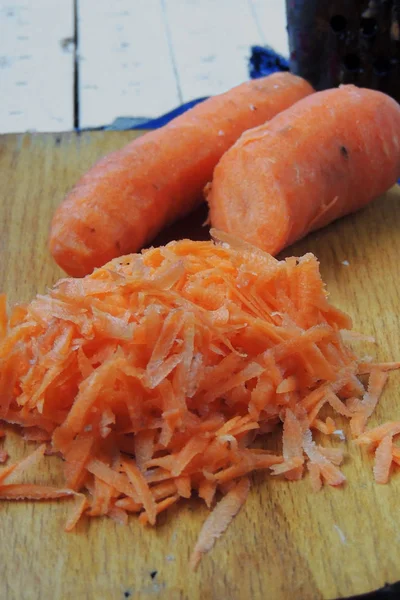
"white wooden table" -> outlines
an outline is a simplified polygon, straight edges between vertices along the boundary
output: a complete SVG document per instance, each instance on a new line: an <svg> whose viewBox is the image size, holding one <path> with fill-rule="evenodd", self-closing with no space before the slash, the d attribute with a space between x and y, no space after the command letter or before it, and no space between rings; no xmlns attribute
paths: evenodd
<svg viewBox="0 0 400 600"><path fill-rule="evenodd" d="M248 78L248 61L251 45L267 43L283 55L288 55L286 31L285 0L0 0L0 133L31 131L66 131L78 126L82 128L102 126L111 123L117 116L156 117L189 100L222 92Z"/></svg>

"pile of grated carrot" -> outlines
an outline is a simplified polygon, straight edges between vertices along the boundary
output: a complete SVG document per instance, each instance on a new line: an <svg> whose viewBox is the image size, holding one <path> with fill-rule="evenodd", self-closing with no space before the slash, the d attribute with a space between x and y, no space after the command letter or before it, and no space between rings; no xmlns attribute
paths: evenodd
<svg viewBox="0 0 400 600"><path fill-rule="evenodd" d="M338 438L335 414L348 418L355 442L376 448L374 472L376 481L386 483L392 463L400 464L400 449L392 444L393 436L400 433L400 421L366 430L367 421L376 406L390 370L400 368L400 363L361 362L346 342L352 335L350 318L329 303L316 259L312 254L280 261L249 245L214 231L217 243L184 240L114 260L83 279L63 279L46 295L37 296L28 306L16 305L7 317L5 296L0 301L0 420L21 427L25 439L43 442L31 456L0 469L0 499L49 499L76 494L79 500L66 525L71 530L82 515L107 515L124 524L130 513L138 513L140 522L155 525L157 515L175 503L196 493L210 508L219 494L223 496L204 524L192 556L193 567L225 529L245 500L250 486L248 476L254 470L266 470L291 480L301 479L306 470L315 491L324 483L337 486L346 480L339 467L344 456L341 448L318 445L313 439L313 431ZM20 475L45 454L47 448L64 458L65 488L19 483ZM282 449L274 453L266 447L272 432L282 429ZM359 375L369 375L366 388Z"/></svg>

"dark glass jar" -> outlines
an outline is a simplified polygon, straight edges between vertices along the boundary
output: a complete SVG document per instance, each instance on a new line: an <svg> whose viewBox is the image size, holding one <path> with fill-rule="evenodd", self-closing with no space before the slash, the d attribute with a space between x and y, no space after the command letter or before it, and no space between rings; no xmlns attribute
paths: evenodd
<svg viewBox="0 0 400 600"><path fill-rule="evenodd" d="M344 83L353 83L359 86L377 89L389 94L400 102L400 0L286 0L291 70L307 79L317 89L324 89Z"/></svg>

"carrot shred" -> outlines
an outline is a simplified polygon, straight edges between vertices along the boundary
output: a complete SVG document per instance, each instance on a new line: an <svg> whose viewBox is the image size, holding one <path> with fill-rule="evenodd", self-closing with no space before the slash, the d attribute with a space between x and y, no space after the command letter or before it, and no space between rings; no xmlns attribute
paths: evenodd
<svg viewBox="0 0 400 600"><path fill-rule="evenodd" d="M127 496L132 498L137 502L138 495L126 476L117 472L100 461L96 459L87 464L87 470L98 478L116 489Z"/></svg>
<svg viewBox="0 0 400 600"><path fill-rule="evenodd" d="M134 462L125 460L122 463L123 468L136 491L137 495L145 510L150 524L154 525L156 521L156 517L157 513L156 509L156 505L150 489L143 475Z"/></svg>
<svg viewBox="0 0 400 600"><path fill-rule="evenodd" d="M126 510L116 506L114 506L109 509L108 513L107 513L109 517L113 519L117 524L126 526L128 523L128 514L127 514Z"/></svg>
<svg viewBox="0 0 400 600"><path fill-rule="evenodd" d="M367 430L366 425L382 394L389 371L400 368L400 363L382 363L359 359L346 340L361 337L341 330L351 328L351 318L329 304L315 256L279 260L224 233L212 232L218 243L184 240L117 259L82 279L63 279L46 295L38 295L29 305L14 307L7 322L5 297L0 295L0 419L17 426L25 438L43 443L25 459L0 467L0 499L49 499L73 495L77 500L65 526L69 532L82 517L108 516L123 525L131 514L137 514L140 523L154 525L158 515L172 505L197 493L210 509L218 495L223 496L205 523L191 560L194 567L226 528L248 495L250 474L260 469L296 481L308 470L312 489L319 490L323 484L338 486L346 481L339 467L343 460L343 449L314 443L315 429L326 437L337 436L336 414L348 419L357 445L371 445L376 451L374 472L377 482L387 482L392 462L400 465L400 451L391 440L400 433L398 420ZM64 459L64 484L62 488L24 483L31 467L50 452ZM281 431L282 453L262 449L270 433ZM367 391L357 375L369 374Z"/></svg>
<svg viewBox="0 0 400 600"><path fill-rule="evenodd" d="M0 470L0 485L5 482L8 484L13 483L24 473L33 466L44 456L46 448L46 444L43 444L40 446L29 455L23 459Z"/></svg>
<svg viewBox="0 0 400 600"><path fill-rule="evenodd" d="M203 478L199 486L198 493L199 497L204 500L208 508L210 508L214 499L216 491L217 486L217 482L208 480Z"/></svg>
<svg viewBox="0 0 400 600"><path fill-rule="evenodd" d="M209 552L215 543L216 539L221 536L244 503L247 497L250 487L250 483L248 479L244 478L236 484L216 506L203 525L197 541L190 559L190 566L195 570L199 563L203 554Z"/></svg>
<svg viewBox="0 0 400 600"><path fill-rule="evenodd" d="M312 462L308 462L307 465L310 477L311 486L314 492L317 492L321 490L322 486L321 472L319 467L318 464Z"/></svg>
<svg viewBox="0 0 400 600"><path fill-rule="evenodd" d="M7 299L6 294L2 293L1 295L0 293L0 339L2 339L6 336L7 330L7 324L8 320L7 315Z"/></svg>
<svg viewBox="0 0 400 600"><path fill-rule="evenodd" d="M400 421L394 421L392 422L388 422L382 425L376 427L372 429L367 430L356 439L356 444L362 445L379 444L387 435L394 436L400 433Z"/></svg>
<svg viewBox="0 0 400 600"><path fill-rule="evenodd" d="M86 472L85 467L91 456L94 440L92 436L87 435L80 437L78 436L71 444L68 450L65 454L66 461L65 462L64 472L67 485L73 489L79 489L85 476Z"/></svg>
<svg viewBox="0 0 400 600"><path fill-rule="evenodd" d="M393 461L396 465L400 466L400 448L395 446L393 446L392 449L392 457Z"/></svg>
<svg viewBox="0 0 400 600"><path fill-rule="evenodd" d="M142 510L143 506L142 504L134 502L131 498L125 497L116 501L115 504L116 507L121 508L128 512L132 512L134 513L139 512Z"/></svg>
<svg viewBox="0 0 400 600"><path fill-rule="evenodd" d="M156 514L159 514L174 504L180 499L180 495L176 495L165 498L156 504ZM139 522L144 525L149 524L149 518L148 513L144 512L139 515Z"/></svg>
<svg viewBox="0 0 400 600"><path fill-rule="evenodd" d="M383 362L379 363L371 362L360 362L358 366L358 370L357 372L359 375L368 374L374 369L377 369L381 371L389 371L396 370L400 369L400 362Z"/></svg>
<svg viewBox="0 0 400 600"><path fill-rule="evenodd" d="M364 430L368 419L372 414L379 400L388 377L388 373L377 368L371 370L368 386L368 389L362 400L358 405L350 422L351 431L355 437L359 436Z"/></svg>
<svg viewBox="0 0 400 600"><path fill-rule="evenodd" d="M379 444L376 450L375 455L375 461L373 469L374 476L376 483L384 484L388 482L389 478L390 469L392 462L392 458L393 440L392 435L388 434L382 440Z"/></svg>
<svg viewBox="0 0 400 600"><path fill-rule="evenodd" d="M29 484L11 484L3 485L0 486L0 500L43 500L56 499L68 496L72 496L76 493L73 490L41 485Z"/></svg>
<svg viewBox="0 0 400 600"><path fill-rule="evenodd" d="M69 532L73 530L76 525L81 518L89 504L87 499L84 494L79 493L75 495L79 498L76 505L70 514L65 525L65 531Z"/></svg>

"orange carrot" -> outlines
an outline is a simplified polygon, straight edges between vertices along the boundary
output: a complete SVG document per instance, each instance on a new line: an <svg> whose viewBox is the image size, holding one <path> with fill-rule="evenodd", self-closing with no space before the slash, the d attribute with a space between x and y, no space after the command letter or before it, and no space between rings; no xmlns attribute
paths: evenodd
<svg viewBox="0 0 400 600"><path fill-rule="evenodd" d="M76 494L78 500L76 505L69 516L66 523L65 528L66 532L72 531L84 513L84 512L88 506L88 500L84 494Z"/></svg>
<svg viewBox="0 0 400 600"><path fill-rule="evenodd" d="M375 445L380 443L385 437L390 436L398 435L400 432L400 421L392 421L376 427L372 429L368 430L363 433L356 439L356 443L360 445Z"/></svg>
<svg viewBox="0 0 400 600"><path fill-rule="evenodd" d="M124 525L124 526L128 524L128 515L126 511L125 510L114 505L110 509L108 513L108 516L113 519L116 523L120 525Z"/></svg>
<svg viewBox="0 0 400 600"><path fill-rule="evenodd" d="M0 485L0 500L43 500L56 499L68 496L72 496L76 493L73 490L41 485L27 484L12 484L8 485Z"/></svg>
<svg viewBox="0 0 400 600"><path fill-rule="evenodd" d="M168 497L162 500L156 504L156 514L159 514L174 504L179 500L180 496L175 494L174 496ZM141 524L145 525L149 523L148 513L144 512L139 515L139 520Z"/></svg>
<svg viewBox="0 0 400 600"><path fill-rule="evenodd" d="M359 375L372 373L370 372L376 368L382 371L387 371L396 370L400 368L400 362L387 362L377 363L369 362L371 363L365 362L360 362L358 368L358 373Z"/></svg>
<svg viewBox="0 0 400 600"><path fill-rule="evenodd" d="M203 478L199 487L198 493L199 497L204 500L208 508L210 508L214 499L217 486L217 482L208 480Z"/></svg>
<svg viewBox="0 0 400 600"><path fill-rule="evenodd" d="M7 314L6 295L4 294L0 294L0 339L4 337L6 335L7 327Z"/></svg>
<svg viewBox="0 0 400 600"><path fill-rule="evenodd" d="M88 461L90 460L93 449L94 440L92 436L87 435L85 436L77 437L71 444L68 450L65 454L66 459L64 472L67 485L73 489L80 489L86 474L85 467Z"/></svg>
<svg viewBox="0 0 400 600"><path fill-rule="evenodd" d="M359 436L364 430L368 419L372 414L378 402L388 377L388 373L377 368L371 370L368 387L368 391L364 395L362 401L358 403L354 411L354 415L350 421L351 430L354 436Z"/></svg>
<svg viewBox="0 0 400 600"><path fill-rule="evenodd" d="M393 446L392 451L392 457L393 461L396 465L400 466L400 448L395 446Z"/></svg>
<svg viewBox="0 0 400 600"><path fill-rule="evenodd" d="M135 489L138 496L145 509L150 524L154 525L156 520L156 504L154 498L151 493L149 486L140 470L137 467L134 462L124 460L122 465L131 483Z"/></svg>
<svg viewBox="0 0 400 600"><path fill-rule="evenodd" d="M33 452L23 459L13 464L7 466L0 469L0 486L5 482L8 484L13 483L26 471L31 467L35 465L44 455L46 448L47 447L43 444Z"/></svg>
<svg viewBox="0 0 400 600"><path fill-rule="evenodd" d="M358 210L387 190L400 176L400 107L394 100L380 92L347 85L337 89L322 91L305 98L279 114L266 124L244 133L231 149L227 151L215 168L212 185L207 188L207 198L210 208L210 218L213 226L235 235L273 254L313 231L344 215Z"/></svg>
<svg viewBox="0 0 400 600"><path fill-rule="evenodd" d="M384 484L388 482L389 478L390 469L392 461L392 457L393 439L391 434L385 436L378 446L375 453L375 462L373 470L374 475L376 483Z"/></svg>
<svg viewBox="0 0 400 600"><path fill-rule="evenodd" d="M202 201L202 191L219 159L245 130L263 123L301 98L313 92L311 86L302 79L288 73L281 73L247 82L221 95L209 99L180 116L161 129L146 134L132 142L128 146L105 157L86 173L66 198L54 216L50 238L50 249L57 263L71 275L82 276L115 257L138 250L152 239L167 224L191 212Z"/></svg>
<svg viewBox="0 0 400 600"><path fill-rule="evenodd" d="M218 494L223 496L201 534L192 563L211 547L245 500L249 486L246 476L261 469L296 481L307 468L315 491L325 484L337 486L346 481L339 468L344 455L341 449L315 444L314 428L328 438L338 432L333 418L320 416L324 404L353 423L359 418L363 427L378 401L388 375L388 365L373 364L367 392L356 376L361 362L345 341L341 329L351 327L351 319L330 305L315 256L310 254L298 259L278 260L254 247L213 230L217 243L184 240L112 261L83 279L63 279L46 296L38 296L6 324L5 336L0 341L0 413L6 423L14 423L38 439L50 439L48 451L44 443L28 457L0 469L0 499L49 499L67 496L78 497L65 528L70 531L81 517L107 516L124 525L130 514L137 514L141 523L154 525L160 512L196 492L210 508ZM396 421L362 433L355 442L378 447L375 473L379 482L387 479L389 461L400 462L398 449L381 440L400 434L400 424ZM49 451L64 458L64 485L60 488L25 482L30 470ZM281 429L282 455L264 449L265 438Z"/></svg>
<svg viewBox="0 0 400 600"><path fill-rule="evenodd" d="M115 506L124 509L125 511L132 512L139 512L142 510L143 506L142 504L134 502L131 498L125 497L120 499L115 502Z"/></svg>
<svg viewBox="0 0 400 600"><path fill-rule="evenodd" d="M284 461L283 465L278 465L278 470L276 466L273 471L275 474L284 473L287 479L301 479L303 472L303 465L304 461L303 456L302 431L302 425L291 410L287 409L283 427L283 453ZM285 471L282 466L287 463L288 467ZM297 465L293 465L293 461L297 461ZM277 389L278 392L279 385Z"/></svg>
<svg viewBox="0 0 400 600"><path fill-rule="evenodd" d="M310 477L311 486L314 492L316 492L320 491L322 487L322 483L321 474L319 466L315 463L311 462L308 462L307 465Z"/></svg>
<svg viewBox="0 0 400 600"><path fill-rule="evenodd" d="M200 561L203 554L209 552L215 543L216 539L225 531L229 524L239 511L246 499L250 488L250 484L249 480L245 478L237 483L217 505L205 522L200 533L191 557L190 562L192 568L196 569Z"/></svg>

